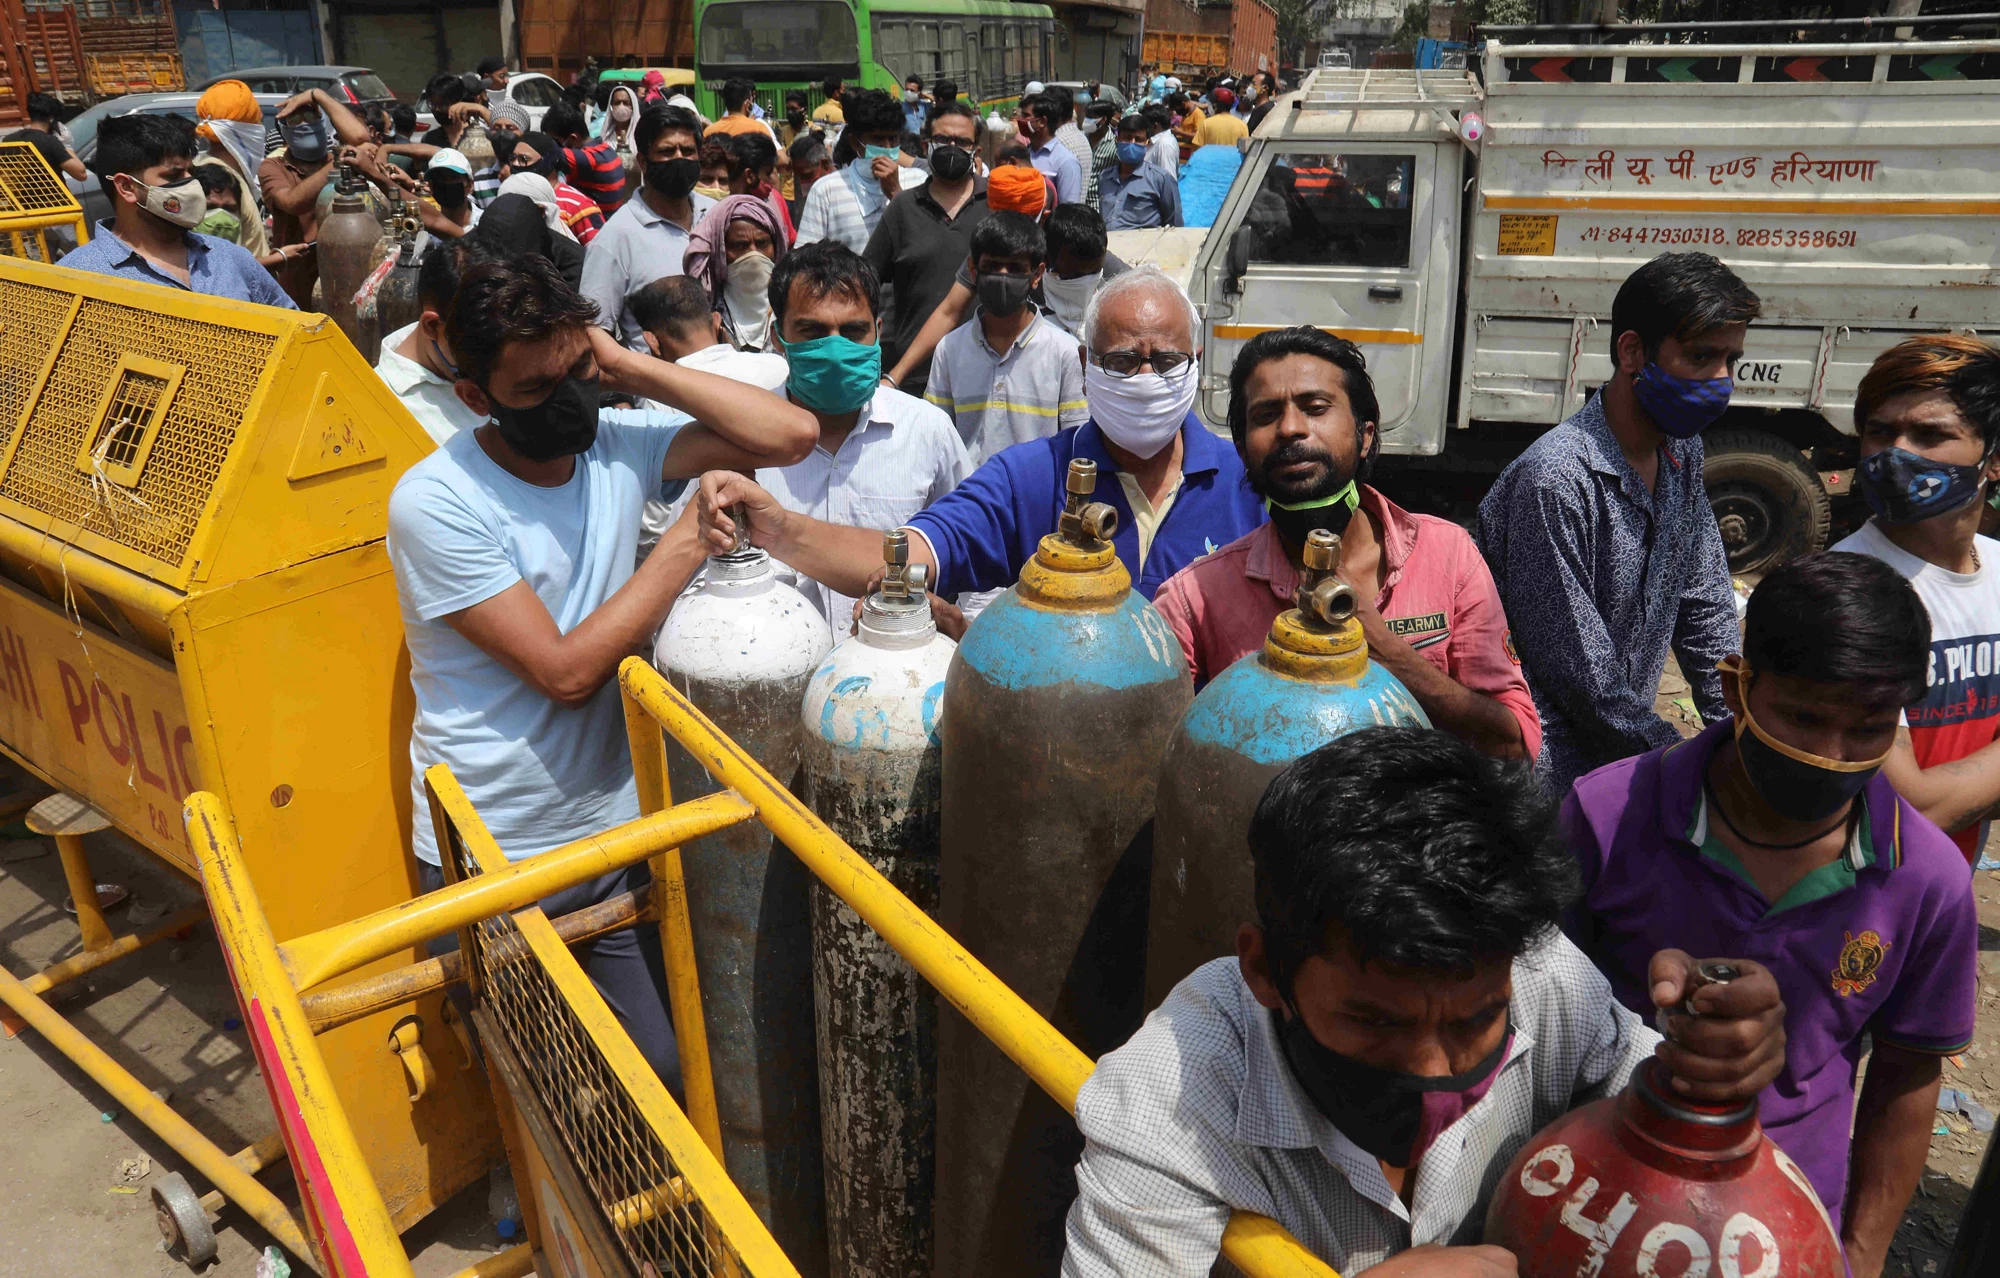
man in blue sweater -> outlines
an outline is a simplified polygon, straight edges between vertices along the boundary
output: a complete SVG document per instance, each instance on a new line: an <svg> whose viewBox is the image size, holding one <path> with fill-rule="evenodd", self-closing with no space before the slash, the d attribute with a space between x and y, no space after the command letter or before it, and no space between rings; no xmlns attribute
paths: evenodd
<svg viewBox="0 0 2000 1278"><path fill-rule="evenodd" d="M1043 536L1053 533L1065 502L1065 479L1071 458L1091 458L1102 478L1093 499L1111 504L1119 516L1114 544L1138 591L1147 598L1180 568L1256 528L1266 517L1233 447L1204 428L1191 409L1199 382L1194 309L1177 283L1155 268L1141 267L1106 283L1093 298L1084 320L1083 368L1091 420L1043 439L1018 444L995 455L951 492L909 520L911 560L929 567L934 591L944 599L1011 586ZM748 515L751 543L838 593L859 597L868 593L871 577L881 574L881 530L835 525L785 510L768 492L741 474L717 471L703 477L700 496L703 533L717 551L729 548L736 528L729 509L740 504ZM963 620L950 605L934 605L946 634L962 630Z"/></svg>

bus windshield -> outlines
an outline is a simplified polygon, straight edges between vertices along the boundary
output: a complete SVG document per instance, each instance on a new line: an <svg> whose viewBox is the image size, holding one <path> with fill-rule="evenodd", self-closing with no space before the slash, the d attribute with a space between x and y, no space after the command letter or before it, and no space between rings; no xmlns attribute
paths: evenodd
<svg viewBox="0 0 2000 1278"><path fill-rule="evenodd" d="M858 57L857 26L853 10L836 0L745 0L706 6L699 36L699 61L705 69L738 66L765 66L854 65Z"/></svg>

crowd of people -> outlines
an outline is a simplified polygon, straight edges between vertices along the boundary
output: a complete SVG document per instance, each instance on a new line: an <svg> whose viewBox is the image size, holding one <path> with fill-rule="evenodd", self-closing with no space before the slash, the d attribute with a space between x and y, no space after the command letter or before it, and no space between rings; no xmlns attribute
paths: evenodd
<svg viewBox="0 0 2000 1278"><path fill-rule="evenodd" d="M512 858L639 815L613 674L651 639L707 558L747 532L841 630L881 572L881 532L906 527L941 629L959 636L1056 528L1072 458L1096 462L1120 560L1178 638L1198 687L1261 646L1296 589L1310 532L1333 531L1371 657L1404 682L1434 727L1364 731L1306 755L1272 783L1249 831L1258 915L1097 1068L1076 1103L1084 1137L1065 1274L1206 1275L1232 1209L1269 1214L1344 1274L1510 1274L1512 1258L1476 1243L1493 1172L1530 1133L1659 1057L1682 1095L1716 1103L1760 1097L1764 1127L1816 1189L1861 1278L1874 1277L1924 1162L1942 1060L1972 1036L1978 935L1967 877L2000 796L2000 563L1980 528L2000 487L2000 352L1967 335L1913 336L1875 361L1854 406L1869 523L1837 546L1771 571L1740 610L1703 482L1702 431L1722 415L1759 298L1718 259L1694 252L1656 257L1623 282L1607 324L1613 376L1499 476L1471 529L1402 508L1371 482L1382 439L1362 350L1311 326L1260 333L1229 366L1227 436L1198 418L1202 323L1174 279L1109 253L1108 230L1175 223L1180 151L1240 139L1272 105L1271 78L1026 94L1001 145L950 83L793 96L769 119L748 80L725 83L717 120L649 83L551 107L538 125L490 93L503 66L430 86L435 127L302 93L277 113L284 147L268 155L256 99L232 81L204 93L196 121L140 115L104 121L94 162L116 212L65 264L278 306L311 305L314 231L335 163L427 194L419 321L384 337L379 373L439 446L396 485L388 530L416 697L412 774L445 762ZM584 946L587 969L664 1079L678 1078L655 941L644 928ZM1671 651L1706 729L1688 740L1654 708ZM582 886L549 908L567 911L631 888L641 869ZM1742 978L1691 993L1695 957L1732 959ZM415 823L424 885L442 883L428 822ZM494 164L475 168L459 145L474 126L491 137Z"/></svg>

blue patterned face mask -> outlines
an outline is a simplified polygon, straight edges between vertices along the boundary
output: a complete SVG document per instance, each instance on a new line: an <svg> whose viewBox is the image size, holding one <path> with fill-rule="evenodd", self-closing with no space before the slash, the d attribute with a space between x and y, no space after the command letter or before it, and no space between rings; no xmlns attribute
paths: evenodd
<svg viewBox="0 0 2000 1278"><path fill-rule="evenodd" d="M1685 439L1694 437L1720 417L1728 405L1733 391L1733 379L1728 376L1710 379L1686 379L1666 372L1650 359L1633 380L1634 397L1663 433L1674 438Z"/></svg>
<svg viewBox="0 0 2000 1278"><path fill-rule="evenodd" d="M1861 491L1869 507L1882 522L1894 524L1916 523L1959 510L1978 499L1982 484L1983 464L1962 465L1935 461L1895 446L1863 459L1858 474Z"/></svg>

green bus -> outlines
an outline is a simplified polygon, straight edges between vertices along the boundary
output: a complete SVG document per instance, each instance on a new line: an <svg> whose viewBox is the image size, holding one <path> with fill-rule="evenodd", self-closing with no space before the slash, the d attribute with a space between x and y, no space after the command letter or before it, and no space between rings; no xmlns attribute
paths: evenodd
<svg viewBox="0 0 2000 1278"><path fill-rule="evenodd" d="M961 97L982 109L1010 108L1029 81L1052 79L1057 35L1053 12L1048 6L996 0L696 0L693 16L698 106L711 119L721 115L719 92L725 80L739 76L758 83L758 100L773 117L782 118L783 94L791 88L807 91L810 111L822 103L821 82L837 76L851 87L880 88L899 96L903 79L920 75L928 91L940 78L956 81Z"/></svg>

